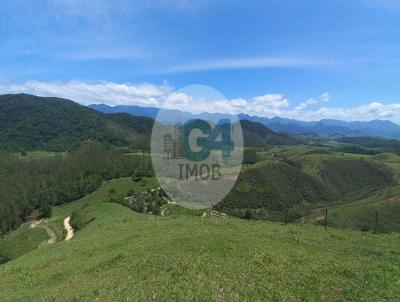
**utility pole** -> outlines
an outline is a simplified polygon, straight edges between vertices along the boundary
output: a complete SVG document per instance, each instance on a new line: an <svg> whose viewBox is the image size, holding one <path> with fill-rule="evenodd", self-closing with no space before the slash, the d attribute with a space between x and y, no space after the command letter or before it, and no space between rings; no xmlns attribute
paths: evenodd
<svg viewBox="0 0 400 302"><path fill-rule="evenodd" d="M328 218L328 210L326 207L325 214L325 230L327 230Z"/></svg>
<svg viewBox="0 0 400 302"><path fill-rule="evenodd" d="M376 211L375 216L375 222L374 233L376 234L377 233L378 219L378 211Z"/></svg>

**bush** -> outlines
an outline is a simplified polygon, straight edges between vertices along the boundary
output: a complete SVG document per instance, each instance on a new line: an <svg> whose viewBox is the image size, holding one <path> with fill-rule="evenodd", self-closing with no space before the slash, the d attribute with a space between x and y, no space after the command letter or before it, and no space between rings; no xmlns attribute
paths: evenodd
<svg viewBox="0 0 400 302"><path fill-rule="evenodd" d="M52 213L52 209L49 205L45 205L45 206L39 209L39 216L37 217L42 218L47 218L51 217Z"/></svg>
<svg viewBox="0 0 400 302"><path fill-rule="evenodd" d="M2 264L8 262L10 260L0 249L0 264Z"/></svg>

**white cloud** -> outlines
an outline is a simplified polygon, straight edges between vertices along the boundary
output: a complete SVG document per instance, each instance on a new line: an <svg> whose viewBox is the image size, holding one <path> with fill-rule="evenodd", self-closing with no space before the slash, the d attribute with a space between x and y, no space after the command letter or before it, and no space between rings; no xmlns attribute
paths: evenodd
<svg viewBox="0 0 400 302"><path fill-rule="evenodd" d="M314 98L310 98L305 101L301 103L292 110L295 112L297 112L302 111L310 105L312 105L320 103L325 103L330 102L330 94L326 92L322 94L316 99Z"/></svg>
<svg viewBox="0 0 400 302"><path fill-rule="evenodd" d="M13 93L27 93L42 96L54 96L73 100L84 105L96 103L104 103L110 105L128 105L155 106L167 109L175 109L195 113L205 112L214 113L226 113L231 114L246 113L252 115L271 117L278 116L302 120L339 119L349 121L363 121L375 119L387 119L400 123L400 103L384 104L377 101L360 106L346 108L326 106L330 99L329 93L324 93L316 98L310 98L296 106L292 106L290 101L280 94L267 94L247 99L242 98L226 99L218 99L211 102L201 98L196 98L182 92L176 91L167 83L157 85L146 83L141 84L125 83L73 81L65 82L60 81L48 82L30 81L18 84L0 81L0 94ZM311 110L309 106L316 108Z"/></svg>
<svg viewBox="0 0 400 302"><path fill-rule="evenodd" d="M318 102L318 101L312 98L309 99L301 103L292 110L296 112L301 111L303 110L310 105L315 104Z"/></svg>
<svg viewBox="0 0 400 302"><path fill-rule="evenodd" d="M184 93L180 92L174 92L166 99L162 106L165 109L185 109L190 108L191 104L192 106L193 99L192 97Z"/></svg>
<svg viewBox="0 0 400 302"><path fill-rule="evenodd" d="M161 85L155 85L146 83L142 84L103 82L97 82L93 83L81 81L77 81L63 82L61 81L49 82L29 81L21 84L0 83L0 93L27 93L42 96L55 96L70 99L85 105L96 103L105 103L111 105L131 105L154 106L159 106L161 100L171 93L172 89L169 85L165 84Z"/></svg>
<svg viewBox="0 0 400 302"><path fill-rule="evenodd" d="M349 121L353 121L360 120L362 121L376 119L388 119L396 121L399 121L400 115L400 103L386 104L382 104L378 102L373 102L366 105L350 108L330 108L324 107L319 109L315 111L314 116L321 116L321 118L337 118Z"/></svg>
<svg viewBox="0 0 400 302"><path fill-rule="evenodd" d="M243 58L221 59L203 60L180 65L173 66L168 72L184 72L199 71L212 70L235 69L257 68L280 67L285 68L307 66L313 66L330 64L329 62L317 60L300 58L272 57L254 57L250 58Z"/></svg>
<svg viewBox="0 0 400 302"><path fill-rule="evenodd" d="M326 93L321 94L319 98L319 101L324 102L330 102L331 98L330 94L328 92L324 92Z"/></svg>

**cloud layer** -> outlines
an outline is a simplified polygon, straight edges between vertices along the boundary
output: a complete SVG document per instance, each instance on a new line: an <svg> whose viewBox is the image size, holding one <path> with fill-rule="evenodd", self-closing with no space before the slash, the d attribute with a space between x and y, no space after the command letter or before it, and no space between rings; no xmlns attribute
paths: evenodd
<svg viewBox="0 0 400 302"><path fill-rule="evenodd" d="M127 83L75 81L65 82L60 81L50 82L29 81L21 84L5 82L0 82L0 94L13 93L27 93L42 96L54 96L73 100L84 105L104 103L112 106L117 105L127 105L154 106L169 109L176 109L196 113L202 112L217 113L228 113L232 114L245 113L252 115L272 117L277 116L302 120L339 119L348 121L382 119L387 119L396 122L400 122L400 103L384 104L376 101L360 106L347 108L333 107L330 95L326 92L317 97L308 99L295 105L281 94L267 94L247 99L242 98L226 99L220 99L210 102L202 98L200 99L176 90L167 83L158 85L147 83L137 84ZM328 102L331 106L327 106Z"/></svg>

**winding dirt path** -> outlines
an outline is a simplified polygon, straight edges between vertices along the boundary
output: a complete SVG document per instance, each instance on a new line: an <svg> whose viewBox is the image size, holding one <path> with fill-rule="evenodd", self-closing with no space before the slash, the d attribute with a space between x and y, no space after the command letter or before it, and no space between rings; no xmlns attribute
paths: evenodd
<svg viewBox="0 0 400 302"><path fill-rule="evenodd" d="M42 227L45 228L47 232L49 237L50 237L48 241L48 244L53 244L57 241L57 237L53 230L51 228L44 226Z"/></svg>
<svg viewBox="0 0 400 302"><path fill-rule="evenodd" d="M41 228L45 229L49 237L48 241L46 242L49 244L53 244L57 241L57 237L53 230L47 226L46 225L42 225L47 223L47 220L40 220L38 221L32 221L29 227L32 228Z"/></svg>
<svg viewBox="0 0 400 302"><path fill-rule="evenodd" d="M67 232L67 237L66 235L65 241L71 240L74 235L74 231L70 224L70 216L64 219L64 228L65 228Z"/></svg>

